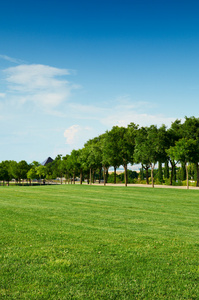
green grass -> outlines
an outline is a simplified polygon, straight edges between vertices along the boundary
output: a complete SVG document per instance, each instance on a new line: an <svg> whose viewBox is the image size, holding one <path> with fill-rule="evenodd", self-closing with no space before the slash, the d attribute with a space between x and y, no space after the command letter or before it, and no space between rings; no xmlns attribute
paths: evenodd
<svg viewBox="0 0 199 300"><path fill-rule="evenodd" d="M0 187L0 299L169 299L199 299L199 190L152 189L135 187L107 187L71 185L57 186L21 187Z"/></svg>

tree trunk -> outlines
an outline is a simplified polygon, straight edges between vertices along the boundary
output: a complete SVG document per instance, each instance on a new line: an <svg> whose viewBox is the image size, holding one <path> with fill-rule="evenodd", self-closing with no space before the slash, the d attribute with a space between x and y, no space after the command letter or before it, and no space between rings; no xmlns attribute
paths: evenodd
<svg viewBox="0 0 199 300"><path fill-rule="evenodd" d="M73 174L73 184L75 184L75 171Z"/></svg>
<svg viewBox="0 0 199 300"><path fill-rule="evenodd" d="M82 173L82 169L80 169L80 183L82 186L82 176L83 178Z"/></svg>
<svg viewBox="0 0 199 300"><path fill-rule="evenodd" d="M174 172L175 174L175 166L176 164L170 160L171 166L171 172L170 185L172 185L174 178L174 174L175 176Z"/></svg>
<svg viewBox="0 0 199 300"><path fill-rule="evenodd" d="M87 184L89 184L89 172L88 170L87 177Z"/></svg>
<svg viewBox="0 0 199 300"><path fill-rule="evenodd" d="M173 179L173 166L171 162L171 172L170 185L172 185Z"/></svg>
<svg viewBox="0 0 199 300"><path fill-rule="evenodd" d="M164 179L169 179L169 169L168 162L166 159L165 163L164 172Z"/></svg>
<svg viewBox="0 0 199 300"><path fill-rule="evenodd" d="M196 163L197 177L197 181L196 185L198 188L199 184L199 168L198 163Z"/></svg>
<svg viewBox="0 0 199 300"><path fill-rule="evenodd" d="M162 185L163 181L163 176L162 167L162 163L160 160L158 163L158 180Z"/></svg>
<svg viewBox="0 0 199 300"><path fill-rule="evenodd" d="M95 171L94 169L93 171L92 174L93 172L92 177L92 181L94 185L94 183Z"/></svg>
<svg viewBox="0 0 199 300"><path fill-rule="evenodd" d="M106 184L108 180L108 174L109 176L108 172L108 169L110 168L106 168Z"/></svg>
<svg viewBox="0 0 199 300"><path fill-rule="evenodd" d="M89 175L90 179L89 177L90 181L90 185L92 185L92 169L90 167L90 177Z"/></svg>
<svg viewBox="0 0 199 300"><path fill-rule="evenodd" d="M103 171L104 183L104 187L106 184L106 168L104 166Z"/></svg>
<svg viewBox="0 0 199 300"><path fill-rule="evenodd" d="M148 186L149 182L148 169L148 167L145 168L146 172L146 183Z"/></svg>
<svg viewBox="0 0 199 300"><path fill-rule="evenodd" d="M127 165L125 163L124 168L124 174L125 182L125 186L127 186Z"/></svg>
<svg viewBox="0 0 199 300"><path fill-rule="evenodd" d="M156 164L151 164L151 174L152 186L154 189L154 178L153 173L155 165Z"/></svg>
<svg viewBox="0 0 199 300"><path fill-rule="evenodd" d="M102 167L101 169L100 167L99 172L99 185L101 181L101 179Z"/></svg>
<svg viewBox="0 0 199 300"><path fill-rule="evenodd" d="M116 167L114 165L114 184L116 184Z"/></svg>
<svg viewBox="0 0 199 300"><path fill-rule="evenodd" d="M185 163L186 173L187 189L189 189L189 185L188 176L188 168L187 163Z"/></svg>

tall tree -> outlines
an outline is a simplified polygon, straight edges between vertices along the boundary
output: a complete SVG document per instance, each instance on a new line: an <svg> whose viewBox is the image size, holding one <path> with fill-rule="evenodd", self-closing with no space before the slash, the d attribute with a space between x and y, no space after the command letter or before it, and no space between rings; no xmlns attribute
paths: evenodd
<svg viewBox="0 0 199 300"><path fill-rule="evenodd" d="M28 172L27 173L27 178L28 178L30 182L30 186L31 185L31 181L34 179L39 179L39 176L38 176L36 168L40 165L38 162L34 161L29 165L30 167L30 168Z"/></svg>
<svg viewBox="0 0 199 300"><path fill-rule="evenodd" d="M9 185L9 183L12 178L11 165L11 161L5 160L7 161L2 161L0 164L0 180L4 181L3 182L3 186L6 180L8 185Z"/></svg>
<svg viewBox="0 0 199 300"><path fill-rule="evenodd" d="M133 123L131 123L128 127L128 128L123 127L115 126L112 128L110 136L113 138L111 138L111 142L109 145L109 151L107 151L108 155L107 155L106 159L110 164L111 165L114 163L113 167L117 167L121 164L124 168L125 180L125 186L127 186L127 166L129 163L133 164L134 160L134 155L133 157L135 145L135 138L137 127L138 126ZM111 158L111 149L112 147L112 152L114 156L114 159Z"/></svg>
<svg viewBox="0 0 199 300"><path fill-rule="evenodd" d="M40 165L36 167L36 174L39 176L40 180L40 186L41 184L41 180L42 178L45 179L47 172L46 166Z"/></svg>
<svg viewBox="0 0 199 300"><path fill-rule="evenodd" d="M78 157L79 155L79 151L77 150L72 150L71 154L70 155L67 160L68 169L71 171L73 178L73 184L75 184L75 178L77 174L78 174L80 169L80 165Z"/></svg>
<svg viewBox="0 0 199 300"><path fill-rule="evenodd" d="M154 177L153 175L154 169L160 155L158 151L159 149L159 142L158 131L157 126L153 125L149 126L151 127L141 127L138 131L136 137L135 151L134 156L135 160L137 163L141 163L143 168L146 170L146 183L148 184L148 172L149 166L151 169L151 173L152 187L154 187Z"/></svg>
<svg viewBox="0 0 199 300"><path fill-rule="evenodd" d="M183 131L183 137L187 139L192 139L196 141L196 152L194 156L194 160L193 163L195 164L197 172L197 184L195 185L199 186L199 118L191 117L185 117L185 122L184 122L182 127Z"/></svg>
<svg viewBox="0 0 199 300"><path fill-rule="evenodd" d="M193 162L195 153L196 151L197 144L195 140L182 138L182 139L179 140L174 147L171 147L168 151L169 155L172 160L180 161L181 163L185 165L186 171L187 189L189 188L188 179L188 168L187 166L188 162Z"/></svg>
<svg viewBox="0 0 199 300"><path fill-rule="evenodd" d="M167 131L168 140L167 145L167 150L171 148L169 147L174 147L177 141L179 141L183 136L183 131L182 127L181 120L177 119L173 122L172 122L171 126ZM172 186L174 177L176 177L176 165L178 161L174 159L170 156L168 150L167 152L169 161L171 166L170 181L170 186L171 184ZM175 179L176 181L176 178Z"/></svg>
<svg viewBox="0 0 199 300"><path fill-rule="evenodd" d="M103 152L103 161L106 161L108 164L109 165L114 167L114 184L116 184L116 170L121 164L122 166L122 159L120 155L119 156L118 137L117 131L115 128L111 128L113 129L109 131L106 131L106 134L104 135Z"/></svg>

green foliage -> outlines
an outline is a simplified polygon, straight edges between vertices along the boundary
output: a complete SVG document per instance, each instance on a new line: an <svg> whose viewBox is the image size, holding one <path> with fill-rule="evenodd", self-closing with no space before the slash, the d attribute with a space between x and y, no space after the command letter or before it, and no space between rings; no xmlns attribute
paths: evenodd
<svg viewBox="0 0 199 300"><path fill-rule="evenodd" d="M165 161L164 172L164 179L169 179L169 169L168 160Z"/></svg>
<svg viewBox="0 0 199 300"><path fill-rule="evenodd" d="M137 183L138 181L138 176L139 176L137 172L136 171L128 170L127 169L127 173L128 183ZM123 172L124 173L116 174L116 183L125 183L125 173ZM115 183L114 180L114 173L110 173L112 174L109 174L108 179L108 183Z"/></svg>
<svg viewBox="0 0 199 300"><path fill-rule="evenodd" d="M177 180L183 181L186 180L186 170L185 165L183 162L181 166L178 170L177 173Z"/></svg>
<svg viewBox="0 0 199 300"><path fill-rule="evenodd" d="M199 186L199 118L191 117L185 117L185 121L182 125L180 120L176 119L168 130L164 124L159 128L155 125L140 128L132 122L126 127L113 126L111 130L107 131L99 136L87 141L82 149L76 150L72 150L71 154L66 156L58 155L53 162L46 165L45 174L40 176L50 179L61 177L69 178L77 176L81 178L85 177L89 178L91 175L95 178L95 173L98 172L98 179L100 180L103 169L105 181L107 180L108 169L113 166L114 170L122 165L125 171L125 182L127 183L127 164L141 163L143 171L140 175L139 181L143 181L145 177L148 184L149 180L149 168L151 172L151 177L152 185L154 180L159 183L161 183L170 177L170 185L177 180L184 180L184 164L186 168L188 163L194 165L194 172L190 168L191 177L197 180L197 186ZM33 179L41 175L35 174L35 168L39 166L36 161L29 165L24 160L18 163L14 161L4 161L0 166L0 180L4 181L8 181L13 178L19 181L22 179ZM182 163L182 168L178 173L177 178L175 169L178 162ZM159 162L159 171L157 176L155 169L157 162ZM169 171L168 161L171 167L170 173ZM165 164L163 170L161 164ZM114 177L114 182L116 181L116 177Z"/></svg>
<svg viewBox="0 0 199 300"><path fill-rule="evenodd" d="M162 164L160 161L158 164L158 180L162 185L163 181L163 175Z"/></svg>
<svg viewBox="0 0 199 300"><path fill-rule="evenodd" d="M37 167L36 168L36 174L41 178L39 179L44 178L45 178L46 174L47 174L46 169L46 167L42 165L41 165Z"/></svg>

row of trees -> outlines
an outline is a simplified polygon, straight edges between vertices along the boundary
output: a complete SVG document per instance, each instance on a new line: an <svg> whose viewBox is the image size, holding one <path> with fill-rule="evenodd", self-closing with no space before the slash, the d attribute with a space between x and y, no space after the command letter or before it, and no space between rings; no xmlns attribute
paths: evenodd
<svg viewBox="0 0 199 300"><path fill-rule="evenodd" d="M177 119L168 130L164 124L159 128L154 125L147 127L139 127L139 125L132 123L125 127L114 126L110 131L106 131L105 133L86 142L83 148L78 150L72 150L71 154L64 156L58 155L54 161L45 167L40 165L36 161L29 165L24 161L17 163L13 161L5 161L0 164L0 180L4 180L9 181L12 177L19 181L22 179L48 178L47 179L58 177L72 178L75 184L75 177L78 176L81 183L86 176L91 185L97 171L99 183L102 177L106 185L108 171L110 167L114 167L114 181L116 184L116 169L122 165L124 169L124 177L125 185L127 185L128 178L127 165L140 163L145 173L146 183L149 184L149 171L150 171L152 185L154 188L154 169L158 162L159 182L163 181L162 165L164 165L164 178L169 178L171 186L175 178L176 165L180 163L182 167L186 170L187 188L188 186L188 164L194 165L197 173L197 187L199 183L199 118L191 117L185 117L184 123Z"/></svg>

